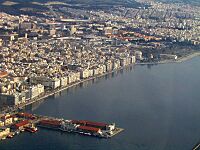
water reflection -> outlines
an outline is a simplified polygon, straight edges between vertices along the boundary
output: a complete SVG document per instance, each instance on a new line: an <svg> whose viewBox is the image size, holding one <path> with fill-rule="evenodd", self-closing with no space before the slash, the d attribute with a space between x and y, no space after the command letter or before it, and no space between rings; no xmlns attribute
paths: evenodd
<svg viewBox="0 0 200 150"><path fill-rule="evenodd" d="M23 108L21 111L28 111L28 112L36 110L40 105L44 103L45 99L41 99L43 100L30 104L32 105L29 105Z"/></svg>

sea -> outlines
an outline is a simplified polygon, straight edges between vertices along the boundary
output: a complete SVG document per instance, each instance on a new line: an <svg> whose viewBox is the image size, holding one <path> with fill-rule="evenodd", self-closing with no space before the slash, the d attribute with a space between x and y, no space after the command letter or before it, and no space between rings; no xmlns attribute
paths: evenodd
<svg viewBox="0 0 200 150"><path fill-rule="evenodd" d="M94 137L39 128L38 132L34 134L25 132L14 137L0 142L0 150L191 150L200 140L200 58L196 57L181 63L175 63L152 65L135 65L97 79L89 81L61 92L53 96L49 97L38 103L28 106L24 111L41 115L45 115L67 119L74 119L89 120L99 122L114 123L125 130L110 139L103 139Z"/></svg>

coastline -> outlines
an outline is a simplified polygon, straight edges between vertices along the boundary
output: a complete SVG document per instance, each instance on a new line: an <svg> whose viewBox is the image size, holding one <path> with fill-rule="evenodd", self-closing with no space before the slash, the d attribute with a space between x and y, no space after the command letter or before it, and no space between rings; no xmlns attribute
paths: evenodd
<svg viewBox="0 0 200 150"><path fill-rule="evenodd" d="M138 65L154 65L161 64L176 63L180 63L193 58L197 56L200 56L200 52L197 52L181 57L176 60L166 60L158 62L136 63L130 64L126 66L118 68L108 72L88 78L84 79L81 80L70 84L66 86L55 89L51 91L47 91L43 94L38 97L35 98L27 101L26 102L4 110L5 111L1 111L0 113L4 114L5 113L18 111L21 108L23 108L27 106L37 102L43 100L48 97L58 93L74 86L81 84L81 83L96 79L115 72L121 70L122 70L131 66Z"/></svg>
<svg viewBox="0 0 200 150"><path fill-rule="evenodd" d="M136 64L134 63L132 64L130 64L126 66L118 68L108 72L106 72L102 74L94 76L89 78L83 79L79 81L72 83L66 86L55 89L51 91L47 91L45 92L41 95L31 100L29 100L24 103L11 107L0 112L1 113L3 114L8 112L9 110L9 114L11 112L15 112L19 110L17 109L23 108L27 106L42 100L49 97L50 96L51 96L67 89L80 84L85 82L99 78L115 72L118 71L122 70L131 66L133 66Z"/></svg>
<svg viewBox="0 0 200 150"><path fill-rule="evenodd" d="M176 60L165 60L157 62L148 62L140 63L136 63L136 65L154 65L161 64L176 63L181 63L185 61L189 60L195 57L200 56L200 50L199 52L195 52L187 55L179 58Z"/></svg>

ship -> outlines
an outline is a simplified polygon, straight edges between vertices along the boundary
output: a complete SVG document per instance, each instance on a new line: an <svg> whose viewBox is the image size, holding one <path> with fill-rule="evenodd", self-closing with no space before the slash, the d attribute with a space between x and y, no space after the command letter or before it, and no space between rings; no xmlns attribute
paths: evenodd
<svg viewBox="0 0 200 150"><path fill-rule="evenodd" d="M27 126L29 127L25 127L25 130L31 133L34 133L38 131L39 130L35 127L33 126L31 127Z"/></svg>
<svg viewBox="0 0 200 150"><path fill-rule="evenodd" d="M13 138L14 134L11 133L7 135L7 138Z"/></svg>

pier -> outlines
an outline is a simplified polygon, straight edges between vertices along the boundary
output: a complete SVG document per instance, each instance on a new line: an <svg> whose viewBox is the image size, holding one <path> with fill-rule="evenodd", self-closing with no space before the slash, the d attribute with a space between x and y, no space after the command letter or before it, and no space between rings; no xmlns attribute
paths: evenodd
<svg viewBox="0 0 200 150"><path fill-rule="evenodd" d="M113 131L113 134L109 137L112 137L118 134L124 130L123 128L119 128L115 127L117 128Z"/></svg>
<svg viewBox="0 0 200 150"><path fill-rule="evenodd" d="M38 127L42 129L42 128L46 128L50 130L56 130L60 132L72 133L77 134L85 135L94 137L103 138L110 138L117 135L118 134L124 130L124 129L117 127L114 122L110 124L106 123L97 122L85 120L66 120L62 118L59 118L48 116L39 115L26 113L14 113L16 114L12 114L2 117L5 117L5 121L6 123L6 118L8 119L12 118L12 121L10 121L10 124L5 124L3 128L7 131L0 139L3 140L7 138L12 138L12 137L25 131L32 133L34 133L38 131Z"/></svg>
<svg viewBox="0 0 200 150"><path fill-rule="evenodd" d="M66 120L62 118L58 118L46 116L38 115L33 115L37 117L38 118L34 120L33 123L38 125L39 127L51 129L56 130L54 129L59 130L63 132L77 133L87 135L95 136L103 138L110 138L118 134L124 130L123 128L116 127L115 124L109 124L94 122L83 120ZM75 126L77 126L75 125L88 127L93 129L94 128L104 130L107 132L111 131L107 136L103 135L96 135L90 134L91 132L87 130L88 131L85 131L79 132ZM63 128L64 125L66 128L66 124L68 126L74 125L75 128L73 130L70 126L70 129ZM42 125L41 125L40 121L48 121L49 125L48 124ZM103 128L107 127L112 125L113 129L105 129ZM58 125L59 126L55 128L55 126L51 127L52 123L54 123L54 125ZM59 122L61 123L59 125L57 123L59 123Z"/></svg>

